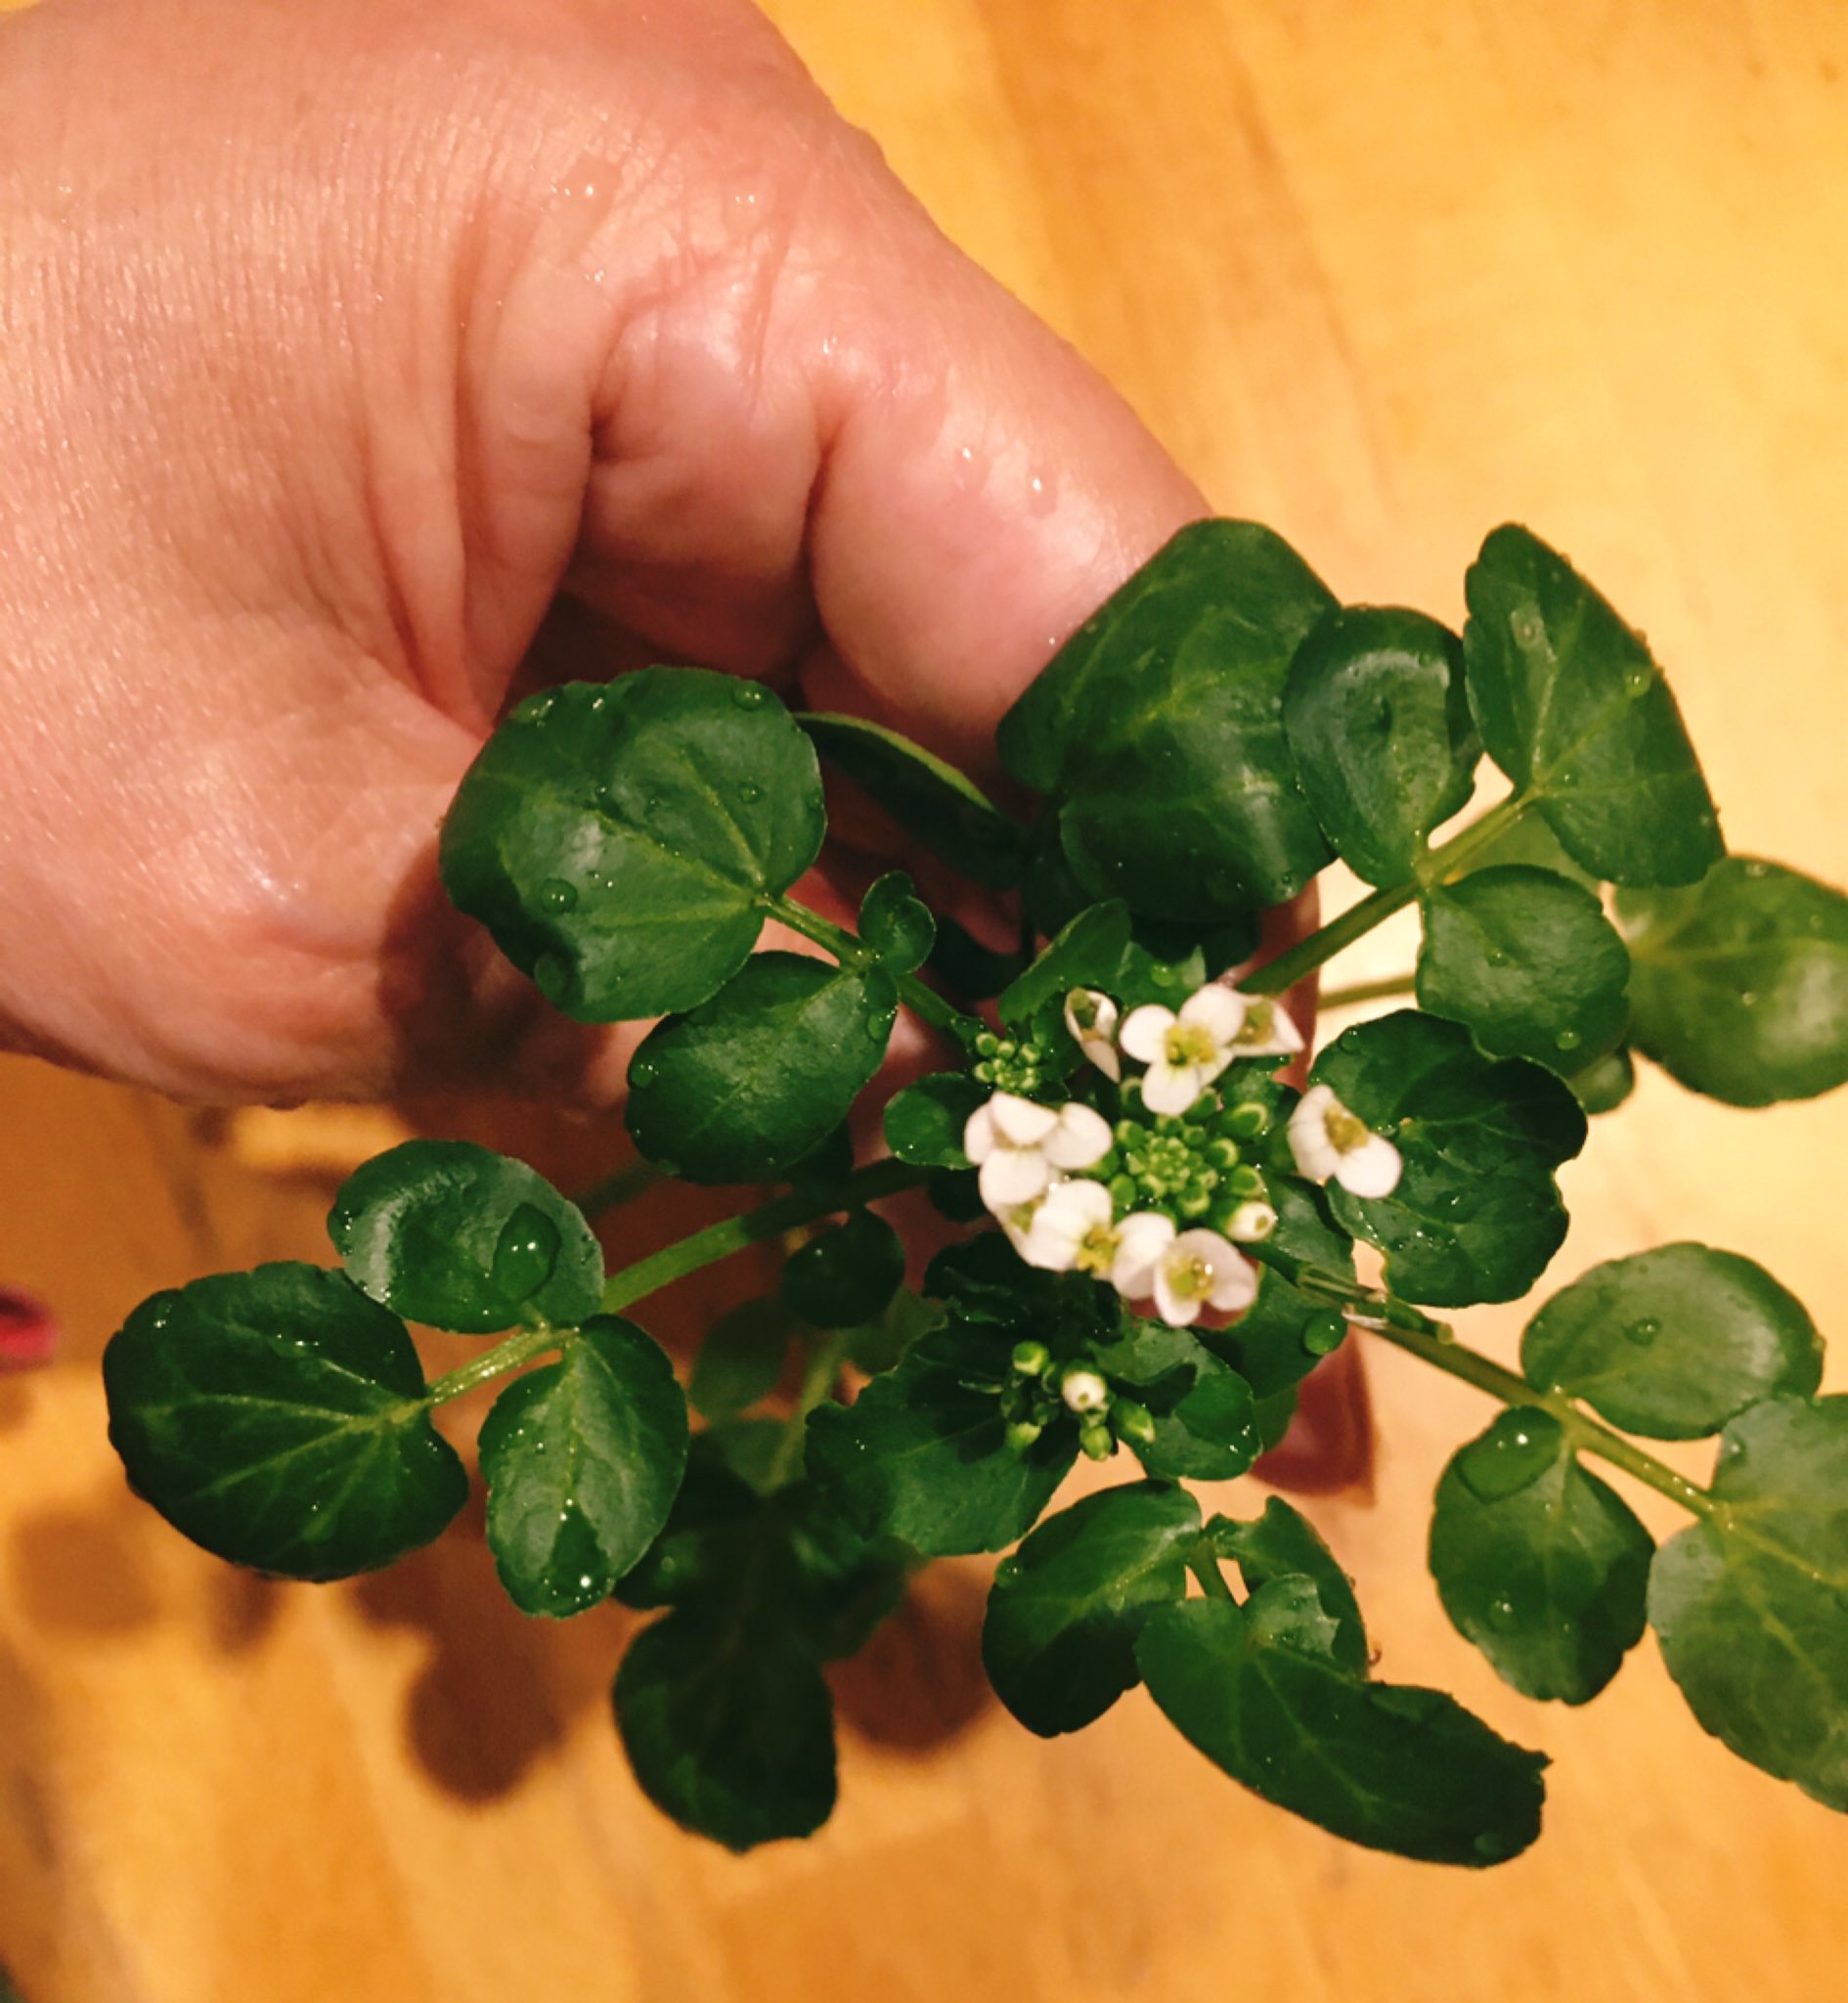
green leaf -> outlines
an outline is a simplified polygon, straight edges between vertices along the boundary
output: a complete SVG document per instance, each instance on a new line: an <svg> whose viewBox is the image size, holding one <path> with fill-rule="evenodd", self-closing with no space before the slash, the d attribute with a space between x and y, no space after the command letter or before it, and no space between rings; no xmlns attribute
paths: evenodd
<svg viewBox="0 0 1848 2003"><path fill-rule="evenodd" d="M742 1412L770 1394L782 1375L793 1331L793 1317L779 1297L764 1297L744 1302L727 1313L708 1331L694 1361L686 1393L691 1403L707 1419L722 1419Z"/></svg>
<svg viewBox="0 0 1848 2003"><path fill-rule="evenodd" d="M1189 1330L1145 1320L1128 1337L1094 1352L1097 1364L1114 1383L1130 1389L1155 1420L1155 1437L1148 1443L1130 1443L1148 1475L1168 1480L1228 1480L1246 1471L1262 1448L1252 1387Z"/></svg>
<svg viewBox="0 0 1848 2003"><path fill-rule="evenodd" d="M1289 899L1328 861L1328 850L1301 789L1281 718L1281 693L1297 646L1335 601L1298 556L1270 530L1243 521L1206 521L1184 528L1074 635L1002 721L996 737L1002 758L1014 775L1052 797L1065 861L1092 896L1122 896L1139 915L1193 922Z"/></svg>
<svg viewBox="0 0 1848 2003"><path fill-rule="evenodd" d="M1602 1264L1551 1298L1528 1324L1521 1343L1521 1366L1530 1383L1582 1398L1610 1422L1629 1432L1661 1439L1695 1439L1715 1433L1733 1416L1765 1398L1814 1393L1821 1380L1823 1341L1803 1305L1759 1266L1741 1256L1684 1241Z"/></svg>
<svg viewBox="0 0 1848 2003"><path fill-rule="evenodd" d="M641 1043L630 1067L627 1124L639 1151L664 1172L699 1183L772 1180L816 1146L846 1116L855 1098L880 1066L896 1014L896 990L889 975L877 968L831 967L812 957L777 952L757 954L709 1002L658 1024Z"/></svg>
<svg viewBox="0 0 1848 2003"><path fill-rule="evenodd" d="M1344 862L1368 883L1386 885L1407 882L1434 828L1469 801L1481 748L1469 713L1460 642L1446 627L1421 613L1391 606L1339 608L1313 628L1297 651L1284 692L1283 715L1300 784L1327 837Z"/></svg>
<svg viewBox="0 0 1848 2003"><path fill-rule="evenodd" d="M912 879L905 872L893 870L875 880L862 899L857 926L862 943L876 953L888 972L896 977L914 971L928 958L935 941L935 922L929 910L917 896Z"/></svg>
<svg viewBox="0 0 1848 2003"><path fill-rule="evenodd" d="M1778 1400L1750 1408L1727 1425L1711 1492L1723 1511L1695 1523L1657 1551L1650 1580L1649 1614L1668 1668L1701 1724L1739 1756L1837 1809L1848 1810L1848 1396L1815 1401Z"/></svg>
<svg viewBox="0 0 1848 2003"><path fill-rule="evenodd" d="M869 1376L892 1369L913 1345L944 1322L943 1309L903 1286L896 1292L881 1313L854 1331L848 1355L852 1365Z"/></svg>
<svg viewBox="0 0 1848 2003"><path fill-rule="evenodd" d="M1606 1484L1580 1467L1557 1419L1535 1407L1516 1407L1502 1413L1486 1432L1454 1454L1437 1486L1428 1557L1446 1613L1460 1631L1482 1651L1505 1680L1529 1697L1583 1704L1605 1687L1645 1629L1645 1594L1653 1541L1630 1509Z"/></svg>
<svg viewBox="0 0 1848 2003"><path fill-rule="evenodd" d="M1582 1070L1571 1074L1566 1081L1587 1115L1595 1117L1613 1111L1628 1099L1635 1087L1635 1067L1628 1048L1620 1046Z"/></svg>
<svg viewBox="0 0 1848 2003"><path fill-rule="evenodd" d="M1013 1339L982 1339L966 1327L950 1326L919 1341L895 1369L870 1380L851 1406L823 1405L811 1416L807 1436L807 1468L826 1499L863 1536L891 1535L930 1557L1001 1549L1017 1540L1034 1523L1077 1455L1076 1427L1057 1420L1028 1449L1019 1452L1009 1446L998 1392Z"/></svg>
<svg viewBox="0 0 1848 2003"><path fill-rule="evenodd" d="M1329 1304L1299 1291L1277 1268L1254 1261L1260 1277L1254 1302L1232 1324L1198 1330L1201 1341L1240 1373L1261 1401L1291 1390L1322 1359L1320 1354L1304 1344L1302 1335L1311 1321L1327 1313ZM1351 1240L1329 1221L1323 1192L1291 1177L1271 1177L1267 1195L1279 1218L1267 1244L1297 1261L1351 1284L1354 1276Z"/></svg>
<svg viewBox="0 0 1848 2003"><path fill-rule="evenodd" d="M1596 892L1604 880L1575 862L1538 813L1524 813L1504 823L1483 842L1470 850L1465 866L1472 874L1480 870L1518 865L1543 869L1565 877L1585 889Z"/></svg>
<svg viewBox="0 0 1848 2003"><path fill-rule="evenodd" d="M1047 1008L1062 1007L1065 996L1075 987L1093 987L1114 995L1130 944L1130 908L1118 898L1085 908L1070 920L1034 960L999 997L996 1009L1004 1025L1026 1025Z"/></svg>
<svg viewBox="0 0 1848 2003"><path fill-rule="evenodd" d="M468 1489L464 1467L430 1424L422 1369L403 1323L336 1272L299 1264L271 1264L247 1272L217 1274L144 1301L109 1344L103 1360L111 1440L134 1489L180 1532L219 1557L276 1575L321 1581L381 1567L434 1538L462 1505Z"/></svg>
<svg viewBox="0 0 1848 2003"><path fill-rule="evenodd" d="M1193 1600L1151 1613L1136 1641L1137 1662L1156 1703L1191 1743L1229 1775L1265 1799L1349 1841L1419 1859L1479 1867L1504 1861L1525 1848L1538 1835L1545 1757L1511 1745L1440 1691L1369 1682L1344 1669L1329 1652L1333 1629L1309 1578L1286 1577L1266 1584L1243 1607L1218 1599Z"/></svg>
<svg viewBox="0 0 1848 2003"><path fill-rule="evenodd" d="M960 1072L933 1074L901 1091L888 1104L884 1116L885 1138L895 1157L915 1166L960 1169L969 1167L961 1142L968 1120L990 1096L990 1088Z"/></svg>
<svg viewBox="0 0 1848 2003"><path fill-rule="evenodd" d="M1185 1597L1188 1550L1200 1528L1199 1508L1187 1491L1163 1483L1146 1482L1094 1493L1041 1524L996 1571L982 1633L983 1660L995 1693L1020 1721L1043 1737L1076 1730L1093 1721L1140 1679L1134 1657L1134 1637L1149 1609Z"/></svg>
<svg viewBox="0 0 1848 2003"><path fill-rule="evenodd" d="M522 1375L502 1392L481 1427L478 1451L488 1488L487 1536L503 1584L517 1607L530 1614L564 1618L607 1598L618 1580L638 1561L666 1521L685 1465L688 1436L685 1402L665 1353L642 1329L607 1316L586 1323L557 1361Z"/></svg>
<svg viewBox="0 0 1848 2003"><path fill-rule="evenodd" d="M1551 1171L1580 1150L1586 1135L1585 1116L1562 1082L1542 1068L1518 1059L1491 1060L1477 1051L1462 1026L1403 1009L1349 1029L1320 1055L1310 1075L1370 1127L1386 1134L1403 1156L1402 1178L1389 1197L1363 1200L1333 1184L1326 1192L1338 1222L1386 1254L1386 1284L1403 1299L1430 1305L1459 1306L1517 1299L1528 1290L1563 1238L1566 1221Z"/></svg>
<svg viewBox="0 0 1848 2003"><path fill-rule="evenodd" d="M858 1210L838 1226L823 1232L794 1253L784 1265L781 1283L783 1301L793 1313L814 1326L825 1329L850 1328L869 1320L884 1309L903 1279L905 1251L893 1225L869 1211Z"/></svg>
<svg viewBox="0 0 1848 2003"><path fill-rule="evenodd" d="M329 1231L349 1277L371 1297L411 1320L461 1333L485 1333L505 1329L527 1313L559 1325L574 1325L597 1312L604 1278L602 1250L583 1214L529 1166L467 1141L418 1139L398 1145L365 1164L341 1185L329 1218Z"/></svg>
<svg viewBox="0 0 1848 2003"><path fill-rule="evenodd" d="M1418 959L1417 992L1421 1007L1468 1026L1479 1047L1490 1055L1526 1057L1560 1073L1575 1073L1620 1041L1630 1016L1625 991L1631 964L1624 944L1594 894L1544 868L1510 866L1474 872L1452 884L1434 887L1423 897L1424 944Z"/></svg>
<svg viewBox="0 0 1848 2003"><path fill-rule="evenodd" d="M1320 1536L1304 1517L1281 1497L1271 1496L1258 1519L1243 1522L1216 1517L1210 1526L1215 1549L1238 1564L1247 1588L1254 1594L1274 1579L1303 1577L1312 1582L1323 1614L1335 1625L1329 1652L1337 1665L1359 1678L1368 1673L1370 1651L1364 1624L1351 1582Z"/></svg>
<svg viewBox="0 0 1848 2003"><path fill-rule="evenodd" d="M1521 793L1530 794L1568 853L1599 878L1635 886L1696 882L1724 852L1713 806L1672 695L1643 641L1566 560L1521 527L1508 525L1492 531L1465 581L1470 616L1464 636L1470 704L1489 754Z"/></svg>
<svg viewBox="0 0 1848 2003"><path fill-rule="evenodd" d="M486 925L501 949L565 1013L592 1023L636 1018L690 1007L715 993L744 962L760 932L766 900L784 892L816 859L825 828L814 749L774 695L756 684L695 669L648 668L603 687L580 684L542 692L522 702L470 765L445 820L440 846L441 876L452 903Z"/></svg>
<svg viewBox="0 0 1848 2003"><path fill-rule="evenodd" d="M651 1802L681 1824L738 1852L765 1842L809 1835L828 1819L836 1795L832 1702L814 1653L779 1621L757 1619L753 1595L731 1606L705 1604L674 1613L634 1639L615 1681L614 1702L621 1738L638 1781Z"/></svg>
<svg viewBox="0 0 1848 2003"><path fill-rule="evenodd" d="M711 1428L690 1441L685 1472L661 1530L647 1551L617 1583L613 1596L623 1605L638 1609L688 1605L703 1599L726 1599L734 1592L737 1581L751 1573L763 1520L764 1496L728 1463Z"/></svg>
<svg viewBox="0 0 1848 2003"><path fill-rule="evenodd" d="M1848 1082L1848 898L1829 886L1772 863L1729 857L1692 890L1621 894L1616 905L1632 957L1633 1041L1686 1087L1730 1103L1752 1106L1819 1095Z"/></svg>
<svg viewBox="0 0 1848 2003"><path fill-rule="evenodd" d="M1017 883L1024 863L1025 831L998 809L963 774L898 734L858 718L830 714L803 713L797 719L826 760L861 788L920 845L975 883L999 890Z"/></svg>

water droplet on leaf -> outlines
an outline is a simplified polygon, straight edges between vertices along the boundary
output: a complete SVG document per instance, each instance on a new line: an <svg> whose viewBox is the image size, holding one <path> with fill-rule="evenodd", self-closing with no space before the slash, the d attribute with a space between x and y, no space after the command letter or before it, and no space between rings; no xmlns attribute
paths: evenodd
<svg viewBox="0 0 1848 2003"><path fill-rule="evenodd" d="M1530 1407L1517 1407L1503 1413L1482 1436L1462 1448L1457 1459L1457 1470L1464 1483L1477 1498L1488 1502L1507 1498L1535 1482L1554 1464L1563 1444L1562 1428L1550 1414Z"/></svg>
<svg viewBox="0 0 1848 2003"><path fill-rule="evenodd" d="M557 912L569 912L577 906L579 900L576 888L563 878L550 878L542 883L538 894L540 902L547 910Z"/></svg>
<svg viewBox="0 0 1848 2003"><path fill-rule="evenodd" d="M732 691L732 700L737 707L747 710L754 710L761 707L765 700L765 690L760 687L749 683L741 685Z"/></svg>
<svg viewBox="0 0 1848 2003"><path fill-rule="evenodd" d="M1568 1028L1559 1031L1554 1040L1556 1046L1562 1052L1568 1052L1578 1047L1582 1040L1579 1033Z"/></svg>
<svg viewBox="0 0 1848 2003"><path fill-rule="evenodd" d="M642 1089L652 1084L658 1076L658 1067L652 1059L638 1058L631 1064L628 1076L631 1088Z"/></svg>
<svg viewBox="0 0 1848 2003"><path fill-rule="evenodd" d="M1331 1311L1311 1317L1304 1325L1300 1338L1303 1348L1313 1355L1326 1356L1338 1349L1345 1338L1347 1325L1343 1316Z"/></svg>
<svg viewBox="0 0 1848 2003"><path fill-rule="evenodd" d="M1487 1620L1489 1626L1499 1632L1511 1632L1517 1625L1516 1611L1512 1601L1505 1596L1491 1602L1487 1610Z"/></svg>
<svg viewBox="0 0 1848 2003"><path fill-rule="evenodd" d="M1623 1331L1626 1340L1639 1347L1650 1347L1661 1330L1661 1321L1655 1316L1644 1316L1628 1324Z"/></svg>
<svg viewBox="0 0 1848 2003"><path fill-rule="evenodd" d="M747 805L754 805L763 799L763 787L755 782L746 782L739 786L738 795L741 802Z"/></svg>
<svg viewBox="0 0 1848 2003"><path fill-rule="evenodd" d="M561 1006L570 996L574 984L571 963L563 956L548 954L540 957L534 965L532 979L549 1002Z"/></svg>
<svg viewBox="0 0 1848 2003"><path fill-rule="evenodd" d="M554 1270L560 1247L560 1235L554 1223L535 1206L521 1203L509 1215L497 1239L490 1270L491 1284L505 1300L515 1303L526 1301L548 1282Z"/></svg>

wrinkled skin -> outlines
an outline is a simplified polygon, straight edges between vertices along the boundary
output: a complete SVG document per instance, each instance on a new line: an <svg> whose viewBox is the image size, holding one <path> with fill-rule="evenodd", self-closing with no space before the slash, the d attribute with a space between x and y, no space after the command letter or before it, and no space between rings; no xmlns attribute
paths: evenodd
<svg viewBox="0 0 1848 2003"><path fill-rule="evenodd" d="M768 679L809 702L871 713L979 766L998 714L1077 621L1203 504L1194 488L1090 369L947 244L754 9L727 0L56 0L0 17L0 669L6 750L0 812L0 1042L198 1098L301 1098L474 1080L606 1094L624 1049L553 1017L435 889L434 831L453 788L512 690L654 658L690 659Z"/></svg>

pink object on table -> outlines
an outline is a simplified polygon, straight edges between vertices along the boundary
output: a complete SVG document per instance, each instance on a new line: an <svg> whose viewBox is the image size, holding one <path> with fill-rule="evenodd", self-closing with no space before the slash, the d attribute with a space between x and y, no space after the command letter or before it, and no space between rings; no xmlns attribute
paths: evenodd
<svg viewBox="0 0 1848 2003"><path fill-rule="evenodd" d="M49 1307L41 1299L22 1289L0 1287L0 1372L34 1368L49 1362L55 1355L59 1339L58 1323Z"/></svg>

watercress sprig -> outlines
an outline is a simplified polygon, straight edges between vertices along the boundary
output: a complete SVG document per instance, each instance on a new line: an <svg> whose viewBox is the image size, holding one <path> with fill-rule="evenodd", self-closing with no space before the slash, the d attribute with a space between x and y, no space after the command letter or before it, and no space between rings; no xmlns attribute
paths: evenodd
<svg viewBox="0 0 1848 2003"><path fill-rule="evenodd" d="M443 1532L471 1478L434 1420L457 1398L495 1385L477 1449L493 1563L525 1612L563 1619L611 1597L661 1616L634 1639L613 1685L617 1726L640 1787L673 1817L734 1848L814 1830L836 1798L827 1662L858 1650L931 1558L1000 1550L982 1650L997 1697L1035 1733L1079 1730L1140 1683L1187 1740L1241 1784L1358 1844L1475 1867L1517 1855L1539 1832L1543 1764L1438 1691L1383 1682L1351 1584L1309 1522L1276 1496L1251 1517L1204 1513L1191 1485L1243 1475L1285 1431L1303 1376L1357 1332L1471 1384L1503 1407L1441 1472L1429 1563L1449 1619L1527 1697L1585 1703L1651 1627L1699 1723L1764 1769L1848 1810L1848 1398L1821 1396L1823 1341L1802 1304L1741 1254L1677 1243L1595 1267L1538 1306L1514 1369L1464 1345L1442 1312L1526 1296L1566 1234L1557 1176L1648 1056L1692 1089L1753 1106L1848 1082L1848 898L1787 867L1730 856L1672 695L1643 642L1564 558L1518 526L1495 530L1468 574L1463 631L1403 607L1345 606L1271 530L1217 520L1187 528L1078 631L1001 724L999 757L1034 803L1024 818L897 733L847 716L794 716L758 685L666 666L528 698L480 753L444 823L443 882L554 1005L586 1023L659 1017L631 1061L626 1122L642 1161L575 1204L524 1165L457 1141L410 1141L355 1172L329 1217L336 1268L285 1265L197 1279L136 1308L105 1356L111 1436L136 1490L187 1536L234 1563L317 1581L386 1565ZM820 758L870 795L914 846L993 898L1019 948L984 946L895 870L872 883L850 929L800 898L826 832ZM1308 1060L1283 996L1395 912L1418 907L1416 968L1325 999L1416 1002L1342 1030ZM720 1317L685 1376L635 1318L662 1287L749 1246L783 1243L778 1286ZM605 1207L656 1177L754 1187L732 1214L670 1245L633 1243ZM847 1118L878 1075L901 1008L933 1032L942 1064L885 1104L886 1156L856 1164ZM1359 903L1254 969L1258 916L1339 856L1371 887ZM894 1198L917 1189L974 1231L911 1284ZM1690 1522L1661 1547L1591 1461L1678 1504ZM429 1381L409 1324L499 1340ZM1122 1456L1130 1478L1048 1514L1075 1461ZM1711 1479L1691 1480L1641 1442L1717 1440ZM1485 752L1508 790L1466 821ZM759 950L772 920L813 951Z"/></svg>

